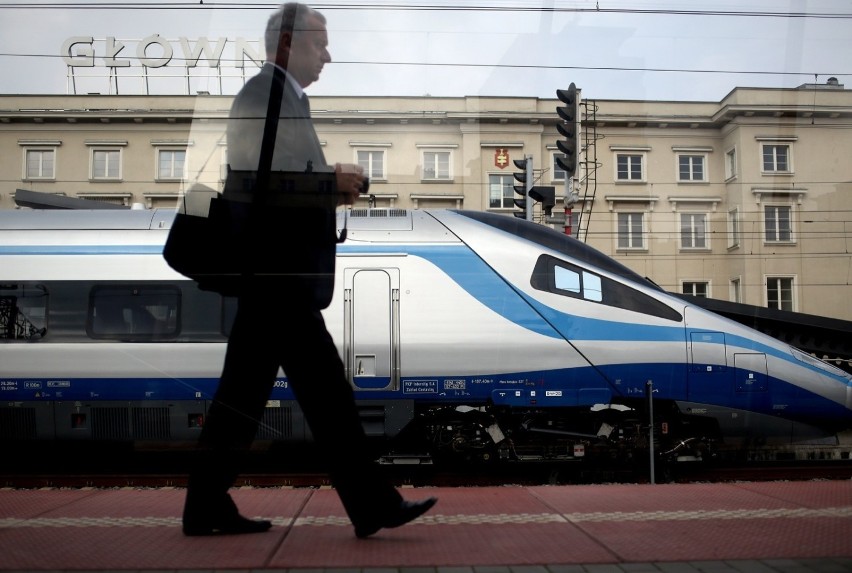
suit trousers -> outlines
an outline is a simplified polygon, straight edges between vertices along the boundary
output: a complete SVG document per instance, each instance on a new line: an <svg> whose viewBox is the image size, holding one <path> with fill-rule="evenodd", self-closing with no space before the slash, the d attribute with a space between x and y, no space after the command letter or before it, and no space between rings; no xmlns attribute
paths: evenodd
<svg viewBox="0 0 852 573"><path fill-rule="evenodd" d="M352 388L346 378L343 363L321 313L303 301L283 296L280 289L255 289L240 297L236 316L228 343L222 376L199 440L199 454L190 471L185 514L203 515L234 508L226 491L236 482L241 460L253 441L280 367L282 367L323 458L327 462L331 480L352 523L357 524L371 521L376 515L391 511L402 501L402 497L389 481L380 474L379 467L370 455L366 437L359 418Z"/></svg>

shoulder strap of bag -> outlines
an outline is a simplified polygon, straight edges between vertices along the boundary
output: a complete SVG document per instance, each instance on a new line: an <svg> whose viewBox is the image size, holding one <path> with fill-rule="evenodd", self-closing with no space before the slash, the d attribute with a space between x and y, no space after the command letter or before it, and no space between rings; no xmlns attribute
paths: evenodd
<svg viewBox="0 0 852 573"><path fill-rule="evenodd" d="M269 181L281 106L283 97L284 84L286 79L282 70L278 66L272 65L273 72L270 90L270 94L261 148L253 201L257 202L260 195L266 192Z"/></svg>

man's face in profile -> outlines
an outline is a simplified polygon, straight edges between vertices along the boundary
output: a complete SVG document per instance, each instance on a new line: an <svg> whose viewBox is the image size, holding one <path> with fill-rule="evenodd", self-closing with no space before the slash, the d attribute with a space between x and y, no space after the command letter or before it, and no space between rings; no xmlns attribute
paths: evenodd
<svg viewBox="0 0 852 573"><path fill-rule="evenodd" d="M331 62L331 57L328 51L328 38L325 25L314 17L308 17L306 30L295 30L291 41L287 66L288 71L302 87L306 87L318 79L325 64Z"/></svg>

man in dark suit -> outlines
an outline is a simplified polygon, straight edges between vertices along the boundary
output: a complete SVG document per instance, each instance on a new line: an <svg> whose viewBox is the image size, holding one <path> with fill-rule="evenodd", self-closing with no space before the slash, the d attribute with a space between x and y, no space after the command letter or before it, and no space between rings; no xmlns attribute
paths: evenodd
<svg viewBox="0 0 852 573"><path fill-rule="evenodd" d="M324 16L303 4L284 4L270 18L265 37L267 60L259 74L247 82L233 102L227 130L228 162L233 174L258 171L270 105L281 93L281 102L272 158L272 176L263 196L272 208L262 209L252 223L257 254L272 251L287 259L287 272L271 276L263 273L244 278L220 383L203 428L198 456L190 472L183 516L183 532L189 536L264 532L271 527L270 521L249 519L240 515L228 492L237 477L240 459L252 442L278 371L281 366L306 418L312 434L328 463L331 480L360 539L383 528L400 526L420 516L435 504L435 497L416 502L405 501L371 459L353 395L339 353L320 313L332 299L336 243L336 205L353 203L367 180L358 165L327 164L311 120L303 89L318 79L323 66L330 61Z"/></svg>

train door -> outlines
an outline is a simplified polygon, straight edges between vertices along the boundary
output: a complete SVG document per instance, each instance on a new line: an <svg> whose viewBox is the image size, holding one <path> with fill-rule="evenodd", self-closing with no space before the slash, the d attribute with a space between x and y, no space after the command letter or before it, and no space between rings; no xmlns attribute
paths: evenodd
<svg viewBox="0 0 852 573"><path fill-rule="evenodd" d="M727 352L725 335L722 331L688 331L688 393L689 399L710 400L712 396L720 397L728 395L730 374L727 362Z"/></svg>
<svg viewBox="0 0 852 573"><path fill-rule="evenodd" d="M398 390L400 381L399 318L399 268L345 268L344 273L344 333L343 354L347 377L357 390Z"/></svg>

